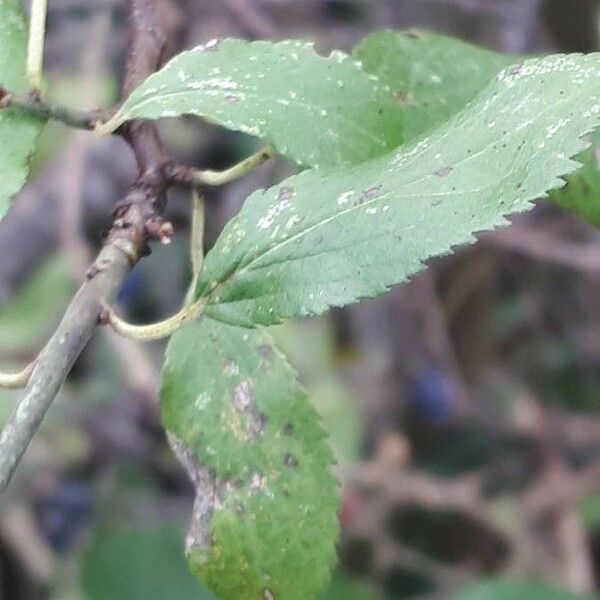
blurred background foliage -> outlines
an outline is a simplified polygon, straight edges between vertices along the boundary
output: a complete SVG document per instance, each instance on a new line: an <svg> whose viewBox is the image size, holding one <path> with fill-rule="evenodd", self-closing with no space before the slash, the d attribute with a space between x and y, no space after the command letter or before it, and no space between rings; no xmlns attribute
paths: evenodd
<svg viewBox="0 0 600 600"><path fill-rule="evenodd" d="M273 334L290 356L330 432L342 485L340 569L320 600L360 600L406 598L449 598L455 600L572 600L597 597L600 578L600 231L554 206L541 205L506 230L484 235L479 244L432 263L429 270L385 297L317 319L277 327ZM158 370L165 344L139 347L102 330L82 355L8 492L0 500L0 598L11 600L108 600L209 599L186 570L181 544L192 503L192 487L167 447L157 419ZM109 224L111 207L135 175L133 160L120 140L103 140L50 123L34 158L33 178L0 228L0 366L10 368L32 359L58 320ZM316 40L319 50L351 49L364 34L380 28L428 27L488 47L509 52L590 51L598 48L598 0L163 0L165 20L178 32L172 52L220 36L276 39L294 37ZM111 106L117 99L127 32L124 0L49 0L48 89L54 99L79 107ZM120 295L121 310L137 323L154 320L176 311L189 277L187 259L188 197L176 191L169 200L169 215L178 233L170 248L158 248L132 272ZM255 141L188 119L161 124L164 139L182 161L202 167L223 168L252 152ZM273 161L243 180L208 192L207 247L250 191L270 185L293 171L289 164ZM599 225L600 202L585 184L571 191ZM0 395L0 420L6 419L19 395L7 392ZM585 169L590 182L598 180L598 152L589 152Z"/></svg>

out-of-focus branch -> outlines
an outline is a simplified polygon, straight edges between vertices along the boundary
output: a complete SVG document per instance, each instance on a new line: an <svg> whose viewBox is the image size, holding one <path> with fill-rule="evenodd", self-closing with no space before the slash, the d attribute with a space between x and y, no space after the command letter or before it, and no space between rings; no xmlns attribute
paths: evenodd
<svg viewBox="0 0 600 600"><path fill-rule="evenodd" d="M485 234L480 238L498 247L530 257L540 261L586 272L594 273L600 271L600 240L598 243L585 245L567 241L547 232L520 225L513 225L505 229Z"/></svg>
<svg viewBox="0 0 600 600"><path fill-rule="evenodd" d="M134 122L125 127L124 134L136 157L139 173L138 178L124 199L117 203L114 213L115 221L102 250L88 271L87 278L68 308L60 324L39 356L23 398L0 435L0 492L8 485L16 467L75 361L89 340L98 323L104 305L113 303L125 278L133 265L147 252L147 241L160 235L164 230L164 222L160 216L168 183L164 170L167 160L156 130L152 124ZM156 18L157 5L153 0L130 0L130 18L131 36L123 94L127 94L160 66L165 42L160 20Z"/></svg>
<svg viewBox="0 0 600 600"><path fill-rule="evenodd" d="M253 0L223 0L223 4L234 18L245 33L254 38L263 39L272 39L278 37L278 31L273 23L260 9Z"/></svg>
<svg viewBox="0 0 600 600"><path fill-rule="evenodd" d="M58 204L61 212L60 242L65 256L70 261L73 278L78 282L85 278L86 269L93 257L92 251L81 231L83 215L82 191L84 187L86 162L92 145L96 140L83 132L74 132L73 141L65 153L61 189L62 202ZM130 387L139 392L148 400L155 397L159 387L159 379L157 369L141 347L129 340L117 335L108 328L102 328L107 341L118 355ZM92 19L87 50L82 59L82 70L85 79L82 83L82 94L89 96L80 99L85 104L93 104L95 100L88 90L93 90L92 80L103 70L104 53L108 40L111 27L111 15L108 10L96 12Z"/></svg>

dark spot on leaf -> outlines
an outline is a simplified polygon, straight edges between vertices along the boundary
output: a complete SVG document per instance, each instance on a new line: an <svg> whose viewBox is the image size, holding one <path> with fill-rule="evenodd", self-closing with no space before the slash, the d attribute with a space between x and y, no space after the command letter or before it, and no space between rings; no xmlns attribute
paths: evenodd
<svg viewBox="0 0 600 600"><path fill-rule="evenodd" d="M258 352L261 357L265 359L267 359L271 358L273 354L273 350L271 346L267 344L262 345L258 347Z"/></svg>
<svg viewBox="0 0 600 600"><path fill-rule="evenodd" d="M279 201L288 200L293 197L294 193L294 188L287 186L283 186L285 187L281 187L278 193L278 197L277 198Z"/></svg>
<svg viewBox="0 0 600 600"><path fill-rule="evenodd" d="M412 29L410 30L404 31L403 34L407 37L414 40L422 40L423 36L421 32L417 30Z"/></svg>
<svg viewBox="0 0 600 600"><path fill-rule="evenodd" d="M244 380L238 384L234 390L233 403L234 407L239 411L246 411L254 402L254 398L248 381Z"/></svg>
<svg viewBox="0 0 600 600"><path fill-rule="evenodd" d="M228 359L224 361L222 369L223 373L227 375L235 375L239 372L239 368L236 362L231 359Z"/></svg>
<svg viewBox="0 0 600 600"><path fill-rule="evenodd" d="M521 73L523 69L524 65L522 63L514 66L510 69L510 74L513 75L517 75Z"/></svg>
<svg viewBox="0 0 600 600"><path fill-rule="evenodd" d="M287 423L283 428L282 433L285 436L289 436L293 435L294 431L294 427L291 423Z"/></svg>
<svg viewBox="0 0 600 600"><path fill-rule="evenodd" d="M167 435L171 447L179 460L187 470L195 489L195 498L192 517L186 539L186 546L188 550L192 548L209 548L211 544L211 537L209 531L209 524L214 510L215 500L222 494L224 483L218 481L214 470L209 469L200 463L195 455L176 437L169 433Z"/></svg>
<svg viewBox="0 0 600 600"><path fill-rule="evenodd" d="M449 166L445 166L438 169L433 174L439 177L446 177L453 172L454 168L455 167Z"/></svg>
<svg viewBox="0 0 600 600"><path fill-rule="evenodd" d="M394 97L397 101L402 107L412 107L416 106L416 105L408 93L398 91L394 93Z"/></svg>
<svg viewBox="0 0 600 600"><path fill-rule="evenodd" d="M7 90L3 89L5 88L0 87L0 108L4 108L5 107L9 104L10 100L10 95Z"/></svg>
<svg viewBox="0 0 600 600"><path fill-rule="evenodd" d="M379 191L381 190L382 186L381 184L374 186L363 191L359 197L353 202L353 206L357 206L361 205L367 201L375 199L378 195Z"/></svg>
<svg viewBox="0 0 600 600"><path fill-rule="evenodd" d="M290 453L286 453L285 457L284 458L284 463L287 467L294 468L298 466L298 460Z"/></svg>
<svg viewBox="0 0 600 600"><path fill-rule="evenodd" d="M259 411L250 385L249 381L243 380L235 387L232 402L234 408L237 412L245 415L247 419L247 432L253 439L257 439L263 435L268 418L265 414Z"/></svg>
<svg viewBox="0 0 600 600"><path fill-rule="evenodd" d="M261 472L257 471L252 473L249 486L250 490L256 492L264 489L266 481Z"/></svg>

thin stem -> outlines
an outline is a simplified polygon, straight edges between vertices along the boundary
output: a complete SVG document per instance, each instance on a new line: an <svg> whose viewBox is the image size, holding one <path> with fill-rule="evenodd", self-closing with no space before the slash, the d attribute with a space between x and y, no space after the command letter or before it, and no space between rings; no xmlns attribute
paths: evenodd
<svg viewBox="0 0 600 600"><path fill-rule="evenodd" d="M256 168L264 163L275 155L274 149L268 146L263 149L224 171L200 170L182 167L174 167L171 171L171 177L173 181L180 183L184 183L195 186L200 186L204 185L213 186L218 186L226 184L236 180L249 173Z"/></svg>
<svg viewBox="0 0 600 600"><path fill-rule="evenodd" d="M192 304L194 300L194 292L198 278L200 272L204 261L204 241L205 219L205 204L203 196L196 189L192 189L192 215L190 239L190 254L192 270L192 281L186 298L185 305L188 306Z"/></svg>
<svg viewBox="0 0 600 600"><path fill-rule="evenodd" d="M11 374L0 373L0 388L9 389L20 389L26 387L33 371L35 363L31 363L19 373Z"/></svg>
<svg viewBox="0 0 600 600"><path fill-rule="evenodd" d="M203 196L199 194L197 190L192 190L192 219L190 241L190 252L193 276L196 276L201 270L204 259L204 240L205 218L205 204Z"/></svg>
<svg viewBox="0 0 600 600"><path fill-rule="evenodd" d="M201 170L194 171L194 181L199 185L219 186L236 180L242 177L261 165L274 156L274 151L272 147L268 146L228 169L223 171Z"/></svg>
<svg viewBox="0 0 600 600"><path fill-rule="evenodd" d="M100 114L95 113L62 106L52 105L33 97L22 96L16 95L0 87L0 109L11 106L19 108L44 119L49 119L61 122L70 127L80 129L93 130L96 122L100 119Z"/></svg>
<svg viewBox="0 0 600 600"><path fill-rule="evenodd" d="M105 306L105 312L103 316L103 320L112 327L115 332L129 339L146 342L163 339L171 336L179 329L188 322L200 316L204 307L205 299L203 298L190 305L185 305L179 312L165 320L148 325L134 325L118 317L112 308Z"/></svg>
<svg viewBox="0 0 600 600"><path fill-rule="evenodd" d="M47 0L32 0L28 46L27 67L27 77L32 90L40 93L43 81L43 60L46 26Z"/></svg>

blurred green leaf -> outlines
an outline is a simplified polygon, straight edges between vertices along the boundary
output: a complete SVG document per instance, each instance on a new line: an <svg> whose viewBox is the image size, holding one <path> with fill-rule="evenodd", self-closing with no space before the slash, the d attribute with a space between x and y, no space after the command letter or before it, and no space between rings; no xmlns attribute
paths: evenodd
<svg viewBox="0 0 600 600"><path fill-rule="evenodd" d="M595 531L600 531L600 493L590 494L581 499L578 506L578 514L583 526L587 529Z"/></svg>
<svg viewBox="0 0 600 600"><path fill-rule="evenodd" d="M380 596L370 587L362 583L350 579L338 573L333 579L329 587L318 596L318 600L377 600Z"/></svg>
<svg viewBox="0 0 600 600"><path fill-rule="evenodd" d="M47 260L8 304L0 310L0 348L9 349L13 353L30 350L39 343L52 329L57 318L65 308L72 294L74 287L68 268L63 258L57 255Z"/></svg>
<svg viewBox="0 0 600 600"><path fill-rule="evenodd" d="M93 541L85 557L83 567L83 586L87 600L216 600L213 595L202 589L200 585L189 572L181 550L182 530L176 527L161 526L157 528L138 530L115 530L98 535Z"/></svg>
<svg viewBox="0 0 600 600"><path fill-rule="evenodd" d="M7 213L10 200L21 188L25 182L28 172L27 162L35 146L43 121L28 115L20 110L12 108L0 109L0 220ZM19 0L1 0L0 5L0 85L12 92L23 92L27 90L26 68L27 22Z"/></svg>
<svg viewBox="0 0 600 600"><path fill-rule="evenodd" d="M593 147L576 158L584 165L576 173L567 178L567 185L561 189L551 192L549 199L566 210L585 219L596 227L600 227L600 172L597 158L600 146L597 142L597 136L594 136Z"/></svg>

